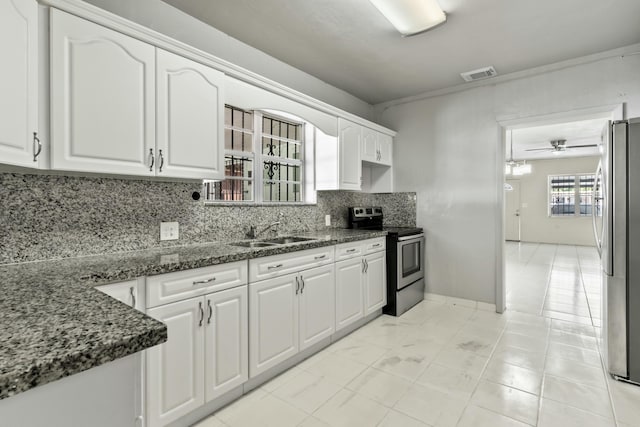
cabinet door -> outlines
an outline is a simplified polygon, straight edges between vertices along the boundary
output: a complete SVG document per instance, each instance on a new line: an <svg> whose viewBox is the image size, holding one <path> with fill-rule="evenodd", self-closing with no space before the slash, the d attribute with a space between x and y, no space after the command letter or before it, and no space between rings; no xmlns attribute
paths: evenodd
<svg viewBox="0 0 640 427"><path fill-rule="evenodd" d="M155 146L155 47L101 26L51 8L50 45L51 49L51 169L136 175L154 175L153 169L150 170L152 154L156 159Z"/></svg>
<svg viewBox="0 0 640 427"><path fill-rule="evenodd" d="M386 285L386 254L383 250L366 256L364 259L366 263L364 279L365 305L365 316L375 311L380 309L386 305L387 298Z"/></svg>
<svg viewBox="0 0 640 427"><path fill-rule="evenodd" d="M249 284L249 343L250 377L254 377L292 356L298 352L298 299L296 295L296 280L297 274L288 275Z"/></svg>
<svg viewBox="0 0 640 427"><path fill-rule="evenodd" d="M332 335L335 330L335 269L333 264L304 271L300 273L299 311L299 342L300 350L307 348L323 339Z"/></svg>
<svg viewBox="0 0 640 427"><path fill-rule="evenodd" d="M392 137L386 134L378 133L378 163L391 166L392 164Z"/></svg>
<svg viewBox="0 0 640 427"><path fill-rule="evenodd" d="M147 310L148 315L166 324L168 331L168 341L147 350L147 388L147 416L150 427L163 426L179 418L204 404L204 322L204 297L198 297Z"/></svg>
<svg viewBox="0 0 640 427"><path fill-rule="evenodd" d="M339 188L345 190L361 190L361 159L360 155L362 132L362 127L359 125L340 118L339 123Z"/></svg>
<svg viewBox="0 0 640 427"><path fill-rule="evenodd" d="M364 127L362 129L362 145L361 160L364 161L374 162L378 162L378 132L368 128Z"/></svg>
<svg viewBox="0 0 640 427"><path fill-rule="evenodd" d="M338 262L335 264L336 272L336 330L340 330L364 316L364 311L363 290L362 281L364 265L361 257Z"/></svg>
<svg viewBox="0 0 640 427"><path fill-rule="evenodd" d="M216 398L245 382L248 378L248 304L247 285L211 294L206 297L207 306L205 312L207 319L205 344L206 402Z"/></svg>
<svg viewBox="0 0 640 427"><path fill-rule="evenodd" d="M158 160L156 164L158 176L203 179L224 179L224 105L223 94L224 74L216 70L180 56L158 49L157 54L157 136Z"/></svg>
<svg viewBox="0 0 640 427"><path fill-rule="evenodd" d="M38 72L37 31L38 17L37 2L33 0L5 0L0 3L0 50L4 62L0 68L0 162L8 164L30 167L37 167L39 163L33 161L38 145L34 143L34 132L38 131L37 120L38 96Z"/></svg>

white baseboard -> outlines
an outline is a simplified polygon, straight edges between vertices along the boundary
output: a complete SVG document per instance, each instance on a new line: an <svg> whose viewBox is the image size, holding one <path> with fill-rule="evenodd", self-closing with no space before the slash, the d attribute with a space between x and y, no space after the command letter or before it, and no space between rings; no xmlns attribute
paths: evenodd
<svg viewBox="0 0 640 427"><path fill-rule="evenodd" d="M425 295L425 300L460 306L470 308L477 309L483 311L496 312L496 305L479 301L472 300L454 297L432 293L427 292Z"/></svg>

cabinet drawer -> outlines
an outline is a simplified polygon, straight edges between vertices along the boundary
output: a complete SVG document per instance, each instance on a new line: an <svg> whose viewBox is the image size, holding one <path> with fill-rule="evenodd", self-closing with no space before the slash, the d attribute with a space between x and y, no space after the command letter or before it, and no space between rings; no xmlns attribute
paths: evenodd
<svg viewBox="0 0 640 427"><path fill-rule="evenodd" d="M362 256L364 247L362 240L356 242L352 242L340 244L336 245L335 254L336 261L348 259L355 257Z"/></svg>
<svg viewBox="0 0 640 427"><path fill-rule="evenodd" d="M364 253L367 254L386 250L386 240L385 236L380 238L372 239L367 240L362 243L364 247Z"/></svg>
<svg viewBox="0 0 640 427"><path fill-rule="evenodd" d="M249 279L252 283L257 281L280 276L280 275L292 273L334 262L334 245L324 247L283 254L249 260Z"/></svg>
<svg viewBox="0 0 640 427"><path fill-rule="evenodd" d="M240 261L225 264L147 277L147 308L153 307L176 301L247 284L247 261Z"/></svg>

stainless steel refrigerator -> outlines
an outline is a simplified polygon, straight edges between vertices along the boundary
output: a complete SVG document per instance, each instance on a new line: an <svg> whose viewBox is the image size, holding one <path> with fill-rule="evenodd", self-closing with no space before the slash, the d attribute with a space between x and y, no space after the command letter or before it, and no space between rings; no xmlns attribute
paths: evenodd
<svg viewBox="0 0 640 427"><path fill-rule="evenodd" d="M595 193L593 199L594 206L592 210L595 236L602 263L603 292L602 296L603 344L602 348L609 373L619 379L640 383L640 118L611 122L603 133L603 141L600 147L602 155L596 174Z"/></svg>

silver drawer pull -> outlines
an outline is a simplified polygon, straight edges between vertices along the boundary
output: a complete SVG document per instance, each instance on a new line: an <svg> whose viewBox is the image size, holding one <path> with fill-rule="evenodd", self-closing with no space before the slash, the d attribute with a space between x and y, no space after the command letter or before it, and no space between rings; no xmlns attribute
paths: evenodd
<svg viewBox="0 0 640 427"><path fill-rule="evenodd" d="M204 284L204 283L208 283L212 282L216 280L216 277L214 277L212 278L203 280L195 281L194 280L193 285Z"/></svg>
<svg viewBox="0 0 640 427"><path fill-rule="evenodd" d="M345 252L349 253L352 253L356 251L358 249L354 248L352 249L350 249Z"/></svg>
<svg viewBox="0 0 640 427"><path fill-rule="evenodd" d="M278 265L268 266L268 268L269 270L282 267L284 265L282 264L276 264Z"/></svg>
<svg viewBox="0 0 640 427"><path fill-rule="evenodd" d="M321 259L326 258L326 254L322 254L324 255L317 256L313 259L317 260Z"/></svg>
<svg viewBox="0 0 640 427"><path fill-rule="evenodd" d="M380 247L381 245L381 243L377 243L377 244L372 245L372 247Z"/></svg>

